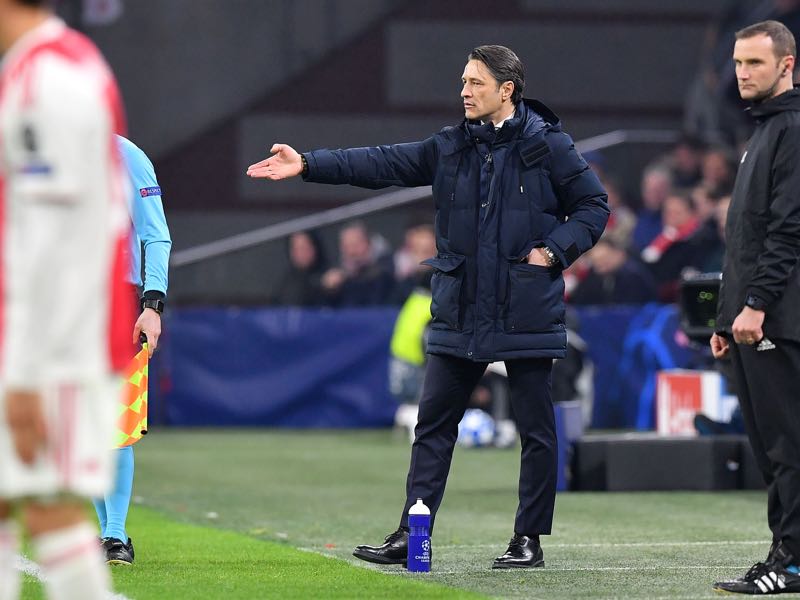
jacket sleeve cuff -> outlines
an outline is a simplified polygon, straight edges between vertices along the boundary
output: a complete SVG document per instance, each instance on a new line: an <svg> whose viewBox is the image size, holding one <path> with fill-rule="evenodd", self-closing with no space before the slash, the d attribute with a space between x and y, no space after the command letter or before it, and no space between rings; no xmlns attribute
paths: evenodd
<svg viewBox="0 0 800 600"><path fill-rule="evenodd" d="M565 251L557 241L551 237L545 240L543 245L551 249L560 262L560 267L564 269L568 268L578 257L580 255L576 252L573 257L570 253ZM574 248L574 244L569 247Z"/></svg>
<svg viewBox="0 0 800 600"><path fill-rule="evenodd" d="M772 295L764 292L763 290L755 288L749 288L746 293L744 301L745 305L755 309L764 311L773 303L776 298Z"/></svg>
<svg viewBox="0 0 800 600"><path fill-rule="evenodd" d="M308 167L306 172L300 174L303 181L313 181L311 176L314 171L318 169L317 161L315 157L313 152L300 153L305 159Z"/></svg>

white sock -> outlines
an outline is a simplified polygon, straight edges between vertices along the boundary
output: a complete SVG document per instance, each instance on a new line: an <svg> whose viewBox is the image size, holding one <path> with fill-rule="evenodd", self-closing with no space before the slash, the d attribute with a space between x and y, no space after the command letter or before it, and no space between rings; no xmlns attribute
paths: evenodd
<svg viewBox="0 0 800 600"><path fill-rule="evenodd" d="M99 543L96 530L86 522L38 536L34 540L37 558L44 574L46 594L50 600L105 600L110 591L110 576Z"/></svg>
<svg viewBox="0 0 800 600"><path fill-rule="evenodd" d="M19 597L21 577L20 571L17 569L19 536L17 523L11 520L0 520L0 600L15 600Z"/></svg>

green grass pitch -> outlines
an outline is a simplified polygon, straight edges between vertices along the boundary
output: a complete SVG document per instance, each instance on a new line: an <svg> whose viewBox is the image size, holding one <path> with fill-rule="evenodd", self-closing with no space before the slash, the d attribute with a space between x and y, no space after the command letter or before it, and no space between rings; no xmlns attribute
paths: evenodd
<svg viewBox="0 0 800 600"><path fill-rule="evenodd" d="M294 432L267 430L200 430L196 431L155 431L136 447L136 499L128 526L138 554L134 567L113 569L116 591L129 599L380 598L714 598L711 582L738 574L765 555L771 537L766 526L766 501L764 493L565 493L558 496L553 535L542 539L547 568L528 571L491 571L492 558L502 552L512 533L519 459L518 450L457 450L433 539L434 562L431 574L410 574L400 567L369 565L350 556L357 543L376 543L397 527L410 451L406 437L388 431ZM26 576L23 598L41 598L39 584Z"/></svg>

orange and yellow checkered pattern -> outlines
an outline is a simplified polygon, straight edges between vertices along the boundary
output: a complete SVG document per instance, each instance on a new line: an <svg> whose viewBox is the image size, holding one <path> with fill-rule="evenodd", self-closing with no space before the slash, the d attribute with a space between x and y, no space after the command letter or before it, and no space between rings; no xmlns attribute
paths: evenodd
<svg viewBox="0 0 800 600"><path fill-rule="evenodd" d="M115 441L117 448L122 448L133 444L140 440L147 431L148 383L148 353L147 344L143 344L142 348L131 361L126 368L124 374L124 386L121 405L120 403Z"/></svg>

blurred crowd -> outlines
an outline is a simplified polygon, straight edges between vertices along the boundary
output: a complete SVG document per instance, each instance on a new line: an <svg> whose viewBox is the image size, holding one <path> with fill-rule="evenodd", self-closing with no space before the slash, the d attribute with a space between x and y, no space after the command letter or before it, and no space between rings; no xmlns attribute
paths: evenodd
<svg viewBox="0 0 800 600"><path fill-rule="evenodd" d="M770 18L780 20L800 39L800 0L728 0L707 30L697 72L687 99L683 136L661 157L647 166L641 174L609 172L602 154L590 154L585 157L601 179L607 191L612 212L608 227L598 244L565 272L568 302L575 305L641 304L653 301L668 303L677 301L681 278L694 274L721 271L724 252L724 224L738 162L752 127L738 93L731 55L736 31L754 22ZM289 266L272 299L275 304L343 307L402 304L415 287L429 283L430 272L419 262L436 254L434 232L430 222L418 222L406 227L400 248L393 250L386 239L359 221L345 224L338 233L338 259L329 262L316 232L295 233L288 241ZM626 195L624 190L638 187L638 193ZM630 186L631 177L638 179L639 186Z"/></svg>
<svg viewBox="0 0 800 600"><path fill-rule="evenodd" d="M735 150L721 145L709 145L687 134L679 140L669 152L649 165L641 175L638 198L626 199L617 178L607 171L601 155L591 154L586 157L603 182L613 212L606 230L598 244L565 272L568 301L573 304L641 304L653 301L672 302L677 300L681 277L694 273L721 271L724 251L724 223L737 164ZM436 254L434 230L430 223L416 222L406 227L401 246L394 250L382 235L369 230L363 221L352 221L338 231L338 258L329 262L319 235L312 231L294 233L287 241L288 267L275 291L272 302L285 305L347 307L378 305L401 305L416 286L429 286L430 270L419 263Z"/></svg>
<svg viewBox="0 0 800 600"><path fill-rule="evenodd" d="M625 198L614 176L605 171L601 157L586 156L606 187L612 212L607 228L598 244L565 272L568 300L573 304L639 304L655 301L668 303L677 301L681 278L698 273L721 271L724 252L724 225L737 164L735 150L719 145L708 145L694 137L685 135L664 155L645 168L641 176L637 199Z"/></svg>
<svg viewBox="0 0 800 600"><path fill-rule="evenodd" d="M289 237L287 242L288 266L278 285L272 300L277 304L300 306L356 307L382 305L402 305L413 289L419 285L429 286L431 270L419 263L437 254L433 226L423 222L410 224L405 230L402 245L395 251L380 233L370 231L364 221L351 221L343 226L338 232L338 261L328 261L323 243L317 233L312 231L297 232Z"/></svg>

